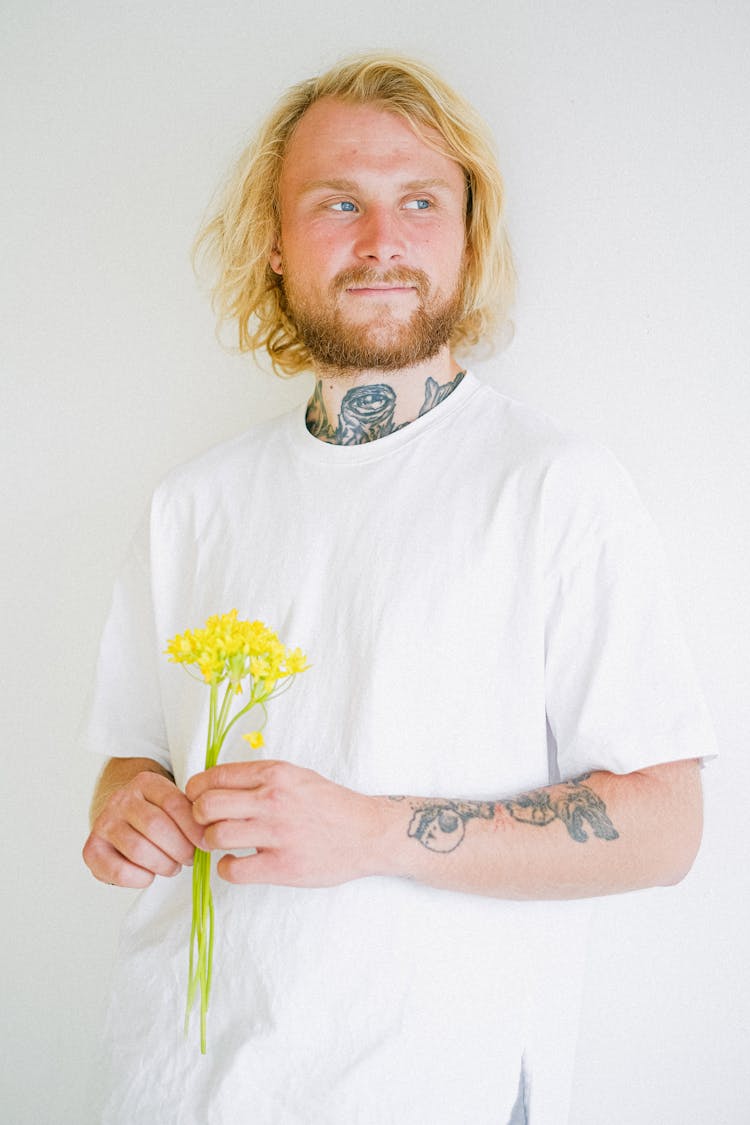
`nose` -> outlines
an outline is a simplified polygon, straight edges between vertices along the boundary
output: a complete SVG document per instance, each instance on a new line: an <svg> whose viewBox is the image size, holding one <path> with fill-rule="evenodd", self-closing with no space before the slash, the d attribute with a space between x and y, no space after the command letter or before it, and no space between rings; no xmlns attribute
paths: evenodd
<svg viewBox="0 0 750 1125"><path fill-rule="evenodd" d="M405 243L398 216L388 208L379 206L371 206L360 217L357 227L357 236L354 247L354 251L358 257L371 263L392 263L401 259L405 253Z"/></svg>

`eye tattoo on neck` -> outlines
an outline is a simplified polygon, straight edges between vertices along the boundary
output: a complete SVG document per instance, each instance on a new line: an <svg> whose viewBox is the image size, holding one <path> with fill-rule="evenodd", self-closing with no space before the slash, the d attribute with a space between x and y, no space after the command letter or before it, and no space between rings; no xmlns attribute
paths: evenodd
<svg viewBox="0 0 750 1125"><path fill-rule="evenodd" d="M410 423L394 424L397 394L389 384L381 383L352 388L343 397L337 425L331 423L323 400L321 381L318 379L306 413L306 426L311 435L332 444L347 445L363 444L398 431ZM462 370L450 381L441 385L431 377L426 380L424 400L418 414L419 418L444 401L461 382L466 372Z"/></svg>

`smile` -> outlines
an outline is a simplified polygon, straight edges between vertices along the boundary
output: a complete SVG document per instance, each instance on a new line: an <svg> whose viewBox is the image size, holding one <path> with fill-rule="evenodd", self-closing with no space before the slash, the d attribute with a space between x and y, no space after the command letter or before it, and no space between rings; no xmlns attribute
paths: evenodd
<svg viewBox="0 0 750 1125"><path fill-rule="evenodd" d="M351 287L347 288L346 292L356 295L389 295L401 293L409 293L417 291L414 286L400 286L386 285L376 286Z"/></svg>

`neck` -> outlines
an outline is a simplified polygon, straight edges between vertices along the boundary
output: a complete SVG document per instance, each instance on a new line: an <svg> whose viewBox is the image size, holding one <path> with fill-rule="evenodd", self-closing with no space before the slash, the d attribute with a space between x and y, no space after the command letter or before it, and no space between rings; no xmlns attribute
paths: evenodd
<svg viewBox="0 0 750 1125"><path fill-rule="evenodd" d="M428 412L445 399L459 384L465 373L445 350L444 354L410 368L387 372L379 369L351 372L316 370L316 387L308 404L306 420L308 431L319 439L333 444L350 445L367 443L397 431Z"/></svg>

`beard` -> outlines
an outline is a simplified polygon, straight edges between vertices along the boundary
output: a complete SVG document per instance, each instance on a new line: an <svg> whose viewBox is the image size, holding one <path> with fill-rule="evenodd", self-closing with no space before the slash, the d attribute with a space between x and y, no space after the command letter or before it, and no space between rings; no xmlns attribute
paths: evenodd
<svg viewBox="0 0 750 1125"><path fill-rule="evenodd" d="M339 273L331 284L331 295L326 301L315 303L297 289L292 278L284 276L284 307L314 362L319 366L344 372L373 369L393 371L416 365L433 357L448 343L457 324L463 315L463 289L460 280L452 294L442 298L431 296L429 279L423 271L399 267L381 273L369 267L359 267ZM376 308L370 321L348 322L343 316L337 299L348 287L383 284L412 285L417 291L418 306L407 320L398 319L385 307Z"/></svg>

